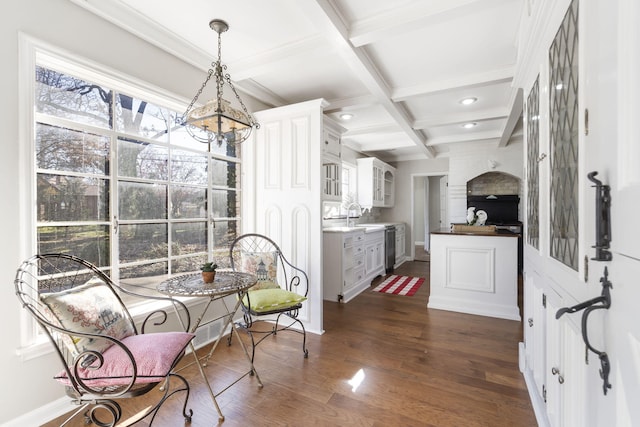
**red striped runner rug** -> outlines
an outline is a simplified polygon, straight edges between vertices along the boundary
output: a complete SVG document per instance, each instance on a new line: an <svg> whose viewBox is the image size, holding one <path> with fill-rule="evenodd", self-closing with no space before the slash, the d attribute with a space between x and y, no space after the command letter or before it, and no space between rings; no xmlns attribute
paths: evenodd
<svg viewBox="0 0 640 427"><path fill-rule="evenodd" d="M390 276L372 290L377 292L400 295L413 296L424 282L426 278L392 275Z"/></svg>

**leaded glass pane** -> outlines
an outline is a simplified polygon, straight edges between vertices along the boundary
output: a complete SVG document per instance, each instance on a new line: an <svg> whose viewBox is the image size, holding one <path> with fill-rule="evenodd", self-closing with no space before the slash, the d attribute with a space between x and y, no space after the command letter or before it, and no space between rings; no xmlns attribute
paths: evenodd
<svg viewBox="0 0 640 427"><path fill-rule="evenodd" d="M69 119L74 121L108 129L112 127L111 120L111 102L113 95L112 91L97 84L91 83L75 77L37 66L36 71L35 100L35 111L52 116Z"/></svg>
<svg viewBox="0 0 640 427"><path fill-rule="evenodd" d="M526 103L527 139L527 187L528 191L527 210L527 240L529 244L539 250L539 142L539 76L532 87Z"/></svg>
<svg viewBox="0 0 640 427"><path fill-rule="evenodd" d="M168 180L168 149L160 146L143 142L131 140L118 139L118 172L120 177L126 177L161 180Z"/></svg>
<svg viewBox="0 0 640 427"><path fill-rule="evenodd" d="M551 181L550 214L551 221L550 240L550 253L552 257L575 270L578 271L578 184L578 15L578 0L573 0L549 50L550 72L550 133Z"/></svg>

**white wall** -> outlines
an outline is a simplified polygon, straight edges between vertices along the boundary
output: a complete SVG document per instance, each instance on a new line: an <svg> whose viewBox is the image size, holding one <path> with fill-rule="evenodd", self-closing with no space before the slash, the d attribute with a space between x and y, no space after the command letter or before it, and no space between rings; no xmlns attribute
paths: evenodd
<svg viewBox="0 0 640 427"><path fill-rule="evenodd" d="M3 59L3 71L0 83L3 95L0 101L0 115L4 118L0 133L1 148L0 163L0 180L5 183L2 187L0 217L4 244L0 246L0 282L4 284L0 289L0 323L4 329L0 346L0 365L3 369L3 382L7 385L2 393L3 409L0 413L0 424L64 396L62 389L51 377L59 370L58 361L50 355L25 361L15 354L20 345L20 321L21 311L14 293L13 282L16 268L25 256L25 236L19 231L22 224L18 209L20 196L16 183L24 172L20 166L19 151L18 82L18 36L22 32L84 58L164 89L190 100L204 79L205 73L173 57L66 0L23 0L12 2L10 8L6 7L1 18L0 52ZM257 103L243 97L249 108L255 111Z"/></svg>
<svg viewBox="0 0 640 427"><path fill-rule="evenodd" d="M494 148L494 144L479 144L475 149L452 147L450 153L448 186L449 206L449 220L453 223L466 222L467 196L467 181L481 174L488 172L505 172L522 180L524 171L523 156L523 146L522 141L510 144L503 148ZM489 167L489 160L495 161L495 168Z"/></svg>
<svg viewBox="0 0 640 427"><path fill-rule="evenodd" d="M413 175L420 174L427 175L447 175L449 168L449 158L444 157L435 159L404 161L390 164L396 168L395 201L394 207L381 209L381 221L393 221L404 222L406 225L406 240L405 254L411 254L415 240L422 240L422 238L417 236L411 225L412 223L414 212L412 204L413 194L410 190L412 186Z"/></svg>

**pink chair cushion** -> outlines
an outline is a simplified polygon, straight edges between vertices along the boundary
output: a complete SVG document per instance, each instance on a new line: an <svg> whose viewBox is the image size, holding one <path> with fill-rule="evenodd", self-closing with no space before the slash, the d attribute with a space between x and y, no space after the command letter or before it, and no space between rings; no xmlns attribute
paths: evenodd
<svg viewBox="0 0 640 427"><path fill-rule="evenodd" d="M183 332L164 332L134 335L125 338L121 341L132 353L137 365L137 376L136 383L148 383L161 381L167 376L175 363L183 353L186 347L195 335ZM103 353L104 363L99 369L93 370L86 368L80 368L78 376L88 386L93 388L110 386L125 385L130 382L133 370L130 358L119 345L113 345ZM66 385L71 384L64 370L54 378ZM95 367L97 361L93 363Z"/></svg>

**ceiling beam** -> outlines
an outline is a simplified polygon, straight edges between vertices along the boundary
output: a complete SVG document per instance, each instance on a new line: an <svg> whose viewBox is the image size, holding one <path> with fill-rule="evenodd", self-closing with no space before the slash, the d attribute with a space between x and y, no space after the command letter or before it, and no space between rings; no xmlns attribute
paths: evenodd
<svg viewBox="0 0 640 427"><path fill-rule="evenodd" d="M510 104L510 113L502 132L498 146L499 147L503 147L507 146L515 128L522 115L523 109L523 92L522 88L517 88L512 96Z"/></svg>
<svg viewBox="0 0 640 427"><path fill-rule="evenodd" d="M392 97L393 101L398 102L407 100L413 97L425 95L457 89L480 87L510 82L513 78L515 71L515 66L511 67L507 67L474 74L466 74L443 80L427 82L417 85L400 88L395 88L392 93Z"/></svg>
<svg viewBox="0 0 640 427"><path fill-rule="evenodd" d="M348 39L348 30L341 15L335 10L330 0L307 0L298 2L300 8L306 13L310 20L323 30L330 40L338 49L341 55L371 93L399 125L402 130L428 158L435 157L435 151L426 145L426 140L424 136L412 128L410 119L407 113L401 105L395 103L391 98L391 92L389 87L381 76L373 63L363 50L354 47Z"/></svg>

